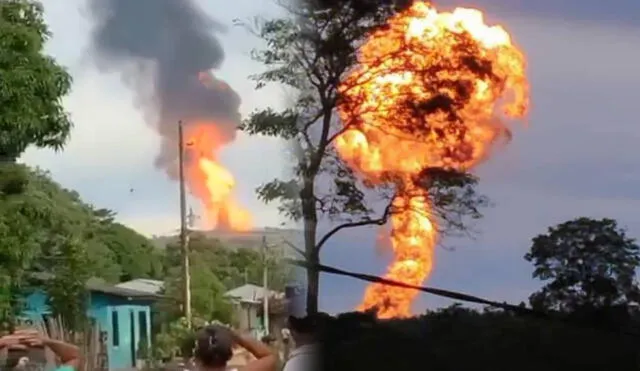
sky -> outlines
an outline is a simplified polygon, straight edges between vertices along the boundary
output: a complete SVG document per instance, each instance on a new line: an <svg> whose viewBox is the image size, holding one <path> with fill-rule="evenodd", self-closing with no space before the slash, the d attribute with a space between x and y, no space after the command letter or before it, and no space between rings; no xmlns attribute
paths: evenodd
<svg viewBox="0 0 640 371"><path fill-rule="evenodd" d="M485 211L485 218L474 226L481 233L474 239L444 241L454 249L437 249L435 270L427 285L473 294L500 301L521 302L540 285L531 279L532 267L522 259L530 245L531 238L555 224L580 216L616 218L634 236L640 236L640 174L633 165L640 140L636 88L640 83L640 48L640 3L636 0L554 0L523 1L503 0L452 1L440 1L441 6L476 6L486 11L488 22L503 24L526 54L532 90L532 111L526 126L515 127L513 141L498 151L476 172L481 180L480 191L490 197L494 205ZM29 150L22 161L50 170L55 180L78 191L87 202L117 211L121 221L147 235L172 233L178 226L177 186L152 166L159 140L136 110L130 94L116 76L99 74L85 58L89 27L80 0L45 0L46 18L54 34L46 50L69 68L75 80L74 91L64 102L76 125L67 150L57 154L44 150ZM280 141L241 135L223 154L223 163L237 176L239 200L252 211L259 226L278 226L282 221L274 207L260 204L252 191L261 183L284 174L286 154ZM231 27L221 40L227 54L225 63L215 74L228 82L243 98L242 116L259 107L282 107L286 100L278 88L256 91L247 76L262 68L250 60L248 52L259 43L242 29ZM340 234L322 250L324 263L349 270L381 274L390 258L375 249L376 230L358 230ZM349 310L359 304L365 284L344 277L324 276L321 285L321 308L329 312ZM237 0L230 6L221 0L201 0L204 11L229 26L234 18L246 19L253 16L277 14L278 8L268 1ZM420 295L415 311L452 304L448 300Z"/></svg>

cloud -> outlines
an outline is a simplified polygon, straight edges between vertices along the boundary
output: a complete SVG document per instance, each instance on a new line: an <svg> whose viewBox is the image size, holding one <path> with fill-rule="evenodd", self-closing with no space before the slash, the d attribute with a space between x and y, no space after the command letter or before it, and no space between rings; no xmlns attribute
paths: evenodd
<svg viewBox="0 0 640 371"><path fill-rule="evenodd" d="M57 153L47 150L30 149L21 159L26 163L48 169L56 180L66 187L77 190L86 201L117 211L122 221L147 234L163 234L175 228L179 208L177 184L167 179L163 172L153 168L153 161L159 150L159 137L144 121L131 92L124 87L116 75L101 74L94 70L85 55L89 25L83 14L84 0L70 0L69 5L50 0L44 0L45 16L54 35L47 46L47 52L51 54L62 64L68 67L75 81L72 94L64 99L64 104L75 124L71 140L63 152ZM257 186L283 174L285 170L285 146L281 141L270 138L250 137L241 133L235 142L223 151L221 161L236 176L238 201L253 211L257 225L277 225L281 220L274 206L266 206L256 198L254 190ZM256 90L255 83L248 79L249 75L260 71L262 67L249 59L249 51L258 45L256 39L240 27L231 27L222 39L226 54L226 62L216 75L229 83L242 97L241 113L245 117L253 110L268 106L277 108L282 105L280 88ZM256 14L274 14L274 6L265 8L245 0L238 0L232 9L210 2L201 2L203 7L225 23L230 24L233 18L248 18Z"/></svg>

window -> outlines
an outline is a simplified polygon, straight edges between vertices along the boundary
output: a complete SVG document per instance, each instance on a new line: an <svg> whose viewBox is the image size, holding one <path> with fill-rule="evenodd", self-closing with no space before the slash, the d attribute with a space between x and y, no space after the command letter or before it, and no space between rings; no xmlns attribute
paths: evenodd
<svg viewBox="0 0 640 371"><path fill-rule="evenodd" d="M119 319L118 312L114 310L111 314L112 314L112 319L111 323L112 327L112 345L115 347L119 346L120 335L119 332Z"/></svg>
<svg viewBox="0 0 640 371"><path fill-rule="evenodd" d="M146 344L147 344L148 338L147 339L148 332L147 317L147 313L144 311L140 311L138 312L139 332L139 338L141 343Z"/></svg>

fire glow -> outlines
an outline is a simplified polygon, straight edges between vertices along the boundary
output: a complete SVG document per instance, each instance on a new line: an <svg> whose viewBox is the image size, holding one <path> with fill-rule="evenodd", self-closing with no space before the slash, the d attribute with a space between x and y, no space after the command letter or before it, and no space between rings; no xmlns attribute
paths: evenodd
<svg viewBox="0 0 640 371"><path fill-rule="evenodd" d="M458 8L451 12L439 12L428 3L416 2L409 9L390 18L386 28L374 32L359 49L358 67L341 82L339 112L346 130L336 139L335 146L342 159L372 184L393 184L396 191L392 204L390 240L395 257L384 278L420 286L431 274L434 262L434 251L438 241L437 221L432 214L428 190L423 185L425 179L418 179L425 169L436 168L466 172L487 158L496 141L511 134L502 119L524 119L529 109L529 88L525 70L526 64L524 55L512 42L509 34L501 26L486 26L480 10ZM376 284L367 288L359 310L376 308L379 318L409 317L417 291Z"/></svg>

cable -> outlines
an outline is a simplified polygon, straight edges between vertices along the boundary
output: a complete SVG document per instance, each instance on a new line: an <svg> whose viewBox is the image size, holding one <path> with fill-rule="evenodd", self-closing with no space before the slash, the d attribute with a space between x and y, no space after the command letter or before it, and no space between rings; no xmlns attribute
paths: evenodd
<svg viewBox="0 0 640 371"><path fill-rule="evenodd" d="M303 260L291 259L286 259L287 263L307 269L311 268L318 271L337 275L350 277L364 281L386 285L411 289L451 299L490 306L512 312L516 314L552 321L560 322L577 327L636 337L640 338L640 333L624 329L616 329L588 326L584 322L558 316L553 316L545 312L525 307L504 302L503 303L453 291L412 285L369 274L357 273L344 270L333 267L320 264L310 264Z"/></svg>

